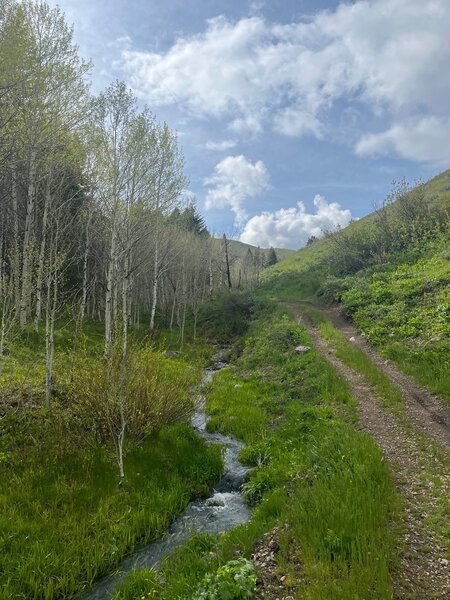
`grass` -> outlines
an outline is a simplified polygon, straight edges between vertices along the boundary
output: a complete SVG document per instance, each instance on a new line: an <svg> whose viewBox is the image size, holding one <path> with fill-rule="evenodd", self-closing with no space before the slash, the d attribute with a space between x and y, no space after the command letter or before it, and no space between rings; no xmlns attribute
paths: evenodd
<svg viewBox="0 0 450 600"><path fill-rule="evenodd" d="M311 300L318 305L339 301L359 330L365 334L368 341L379 348L383 355L397 364L399 368L446 401L450 402L450 201L450 171L446 171L407 196L417 212L416 219L410 222L404 213L396 213L399 200L391 206L389 225L392 245L387 254L378 254L381 230L376 227L376 212L348 225L337 242L328 237L318 240L288 257L262 273L261 295L278 301L299 300Z"/></svg>
<svg viewBox="0 0 450 600"><path fill-rule="evenodd" d="M404 405L400 388L391 381L370 359L366 354L345 338L345 336L318 310L308 306L303 306L302 309L318 328L321 335L336 351L336 356L349 367L366 378L385 406L397 412L403 411Z"/></svg>
<svg viewBox="0 0 450 600"><path fill-rule="evenodd" d="M0 578L2 582L0 599L52 600L58 598L69 598L115 567L124 556L140 545L160 537L170 523L185 507L191 498L207 494L210 487L220 476L222 469L221 449L207 446L185 422L193 404L192 396L199 379L200 367L211 354L212 348L202 340L186 344L184 353L166 359L167 337L162 331L151 342L139 331L130 336L130 358L143 361L140 381L131 382L141 395L130 416L127 452L125 463L126 485L119 489L115 460L105 415L94 410L95 402L84 402L77 382L84 382L88 397L94 388L86 384L104 369L102 358L102 326L88 322L76 341L73 328L60 322L56 338L55 387L50 411L43 408L44 360L40 334L27 330L9 346L1 382L3 401L0 407ZM144 434L135 439L130 428L135 423ZM150 416L146 424L140 421Z"/></svg>
<svg viewBox="0 0 450 600"><path fill-rule="evenodd" d="M450 248L448 239L444 238L430 246L428 255L411 264L402 264L387 268L383 271L363 273L342 280L340 293L344 309L352 318L359 329L365 333L369 341L380 348L384 355L398 364L400 368L434 393L439 394L450 403L450 296L449 292L450 278Z"/></svg>
<svg viewBox="0 0 450 600"><path fill-rule="evenodd" d="M235 365L216 374L207 398L207 407L211 417L209 428L231 434L246 442L240 458L254 468L245 486L245 497L254 508L252 521L219 537L199 535L165 561L161 573L136 570L117 590L115 600L128 600L151 596L166 600L195 598L195 592L206 573L212 573L238 555L249 558L258 539L276 525L286 525L280 532L277 577L285 576L286 594L303 599L387 599L392 597L391 576L395 563L399 517L399 502L394 490L391 477L380 451L370 437L354 430L355 404L347 384L315 350L299 355L294 350L296 344L311 345L306 332L286 314L278 310L262 317L253 323L244 342L243 352Z"/></svg>
<svg viewBox="0 0 450 600"><path fill-rule="evenodd" d="M210 485L219 477L222 467L220 452L217 447L207 447L187 425L166 427L154 434L141 446L130 453L126 458L127 484L123 489L118 489L116 471L105 450L97 446L60 452L56 455L37 450L25 454L17 451L0 465L0 519L1 541L0 568L2 583L1 598L48 599L71 596L91 584L100 575L113 569L123 557L137 546L159 538L176 514L183 510L190 498L207 493ZM44 449L50 451L51 443Z"/></svg>
<svg viewBox="0 0 450 600"><path fill-rule="evenodd" d="M449 521L450 507L446 477L450 467L448 455L440 446L422 434L414 432L404 412L400 390L371 362L369 358L344 337L320 311L305 305L301 308L318 328L323 338L327 340L336 350L336 354L345 364L365 377L373 387L385 406L394 411L400 417L400 424L406 430L420 464L417 476L413 481L415 490L414 495L413 510L421 516L419 527L423 528L425 536L432 531L432 538L440 544L441 549L446 549L446 555L449 555L450 528L446 525ZM435 589L429 589L430 598L435 596ZM424 552L426 548L419 550Z"/></svg>

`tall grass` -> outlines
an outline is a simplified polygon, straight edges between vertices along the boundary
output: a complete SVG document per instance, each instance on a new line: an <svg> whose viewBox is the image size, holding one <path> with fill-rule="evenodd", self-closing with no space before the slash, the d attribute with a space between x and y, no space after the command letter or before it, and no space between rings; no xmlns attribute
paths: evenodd
<svg viewBox="0 0 450 600"><path fill-rule="evenodd" d="M195 390L200 374L198 356L189 363L182 355L172 359L144 345L131 345L123 391L127 423L127 453L125 459L125 486L120 490L110 435L116 408L111 380L115 378L99 354L80 344L75 351L68 350L57 371L51 411L40 407L38 391L32 392L28 403L21 405L8 400L1 408L0 433L0 599L44 599L69 598L115 567L125 555L136 547L159 537L193 497L206 494L213 482L219 479L222 469L220 448L208 447L186 423L193 407ZM31 362L34 350L31 346L27 350Z"/></svg>
<svg viewBox="0 0 450 600"><path fill-rule="evenodd" d="M161 535L175 516L182 511L191 497L207 493L209 486L219 477L222 466L219 448L208 447L184 424L162 429L129 454L126 460L128 479L124 489L117 488L117 476L105 449L98 447L88 447L60 457L34 452L28 457L18 452L0 465L0 524L2 547L0 562L2 584L1 599L19 598L50 600L61 597L68 598L89 585L100 575L114 568L122 557L138 545L152 541Z"/></svg>
<svg viewBox="0 0 450 600"><path fill-rule="evenodd" d="M294 350L297 343L310 344L304 329L294 323L290 317L279 312L253 322L245 340L243 352L235 368L225 369L214 378L207 400L211 428L231 433L247 443L240 458L255 468L245 486L245 495L254 508L252 521L220 537L198 535L186 547L167 559L160 574L136 571L117 591L115 600L131 600L157 589L156 597L166 600L177 598L194 599L197 586L206 573L214 573L218 567L237 555L250 557L257 540L275 525L286 525L280 532L277 576L285 581L287 596L317 600L342 599L388 599L392 597L391 574L394 568L399 518L399 506L390 474L379 449L370 437L354 430L355 404L347 384L315 350L299 356Z"/></svg>

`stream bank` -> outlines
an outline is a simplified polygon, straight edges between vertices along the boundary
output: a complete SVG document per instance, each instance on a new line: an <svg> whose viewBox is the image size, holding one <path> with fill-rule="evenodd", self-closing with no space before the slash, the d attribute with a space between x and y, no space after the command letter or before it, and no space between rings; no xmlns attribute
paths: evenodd
<svg viewBox="0 0 450 600"><path fill-rule="evenodd" d="M208 432L205 402L205 390L215 374L226 367L226 363L221 361L219 354L212 366L204 370L201 383L201 389L191 421L192 426L207 444L218 444L224 448L224 471L221 478L214 487L212 496L192 501L181 515L174 521L161 539L143 547L126 558L115 572L101 579L90 589L77 596L78 600L106 600L112 597L118 584L122 581L135 569L150 568L159 568L163 559L184 544L194 532L218 534L250 521L250 510L244 501L241 489L243 483L250 469L240 463L238 459L243 443L230 436Z"/></svg>

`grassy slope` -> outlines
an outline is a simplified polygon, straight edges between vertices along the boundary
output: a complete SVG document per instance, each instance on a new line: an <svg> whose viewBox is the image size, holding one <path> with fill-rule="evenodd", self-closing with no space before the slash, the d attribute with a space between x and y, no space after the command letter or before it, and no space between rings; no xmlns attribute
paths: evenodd
<svg viewBox="0 0 450 600"><path fill-rule="evenodd" d="M229 248L230 254L232 259L243 259L249 249L253 252L257 249L256 246L249 244L244 243L237 240L229 239ZM275 248L275 251L279 260L285 259L286 257L291 256L294 252L293 250L277 248ZM265 258L270 250L262 248L261 251ZM217 239L218 243L222 243L221 239Z"/></svg>
<svg viewBox="0 0 450 600"><path fill-rule="evenodd" d="M392 257L388 264L369 267L349 276L335 278L328 263L335 249L328 239L321 240L289 257L264 272L262 293L269 297L281 300L312 299L317 302L340 300L344 309L370 341L401 368L431 390L450 401L450 228L447 233L410 252ZM450 170L426 183L427 201L431 204L436 204L450 213ZM349 225L347 231L368 235L374 219L373 214Z"/></svg>
<svg viewBox="0 0 450 600"><path fill-rule="evenodd" d="M277 557L277 578L283 577L287 596L318 600L338 599L391 598L391 574L394 568L395 540L391 522L397 518L398 503L387 467L379 450L370 437L354 430L354 403L347 385L315 350L299 356L294 350L295 344L310 344L304 329L293 322L292 317L279 310L260 317L251 327L245 340L243 352L234 367L223 371L215 377L207 401L211 429L230 433L246 442L241 459L255 468L245 487L246 499L255 507L251 522L222 536L196 536L189 545L165 561L162 576L148 570L137 571L117 590L116 600L136 600L142 597L155 597L166 600L178 598L198 598L196 590L206 573L214 572L237 554L249 557L257 540L275 525L287 524L280 537L280 551Z"/></svg>

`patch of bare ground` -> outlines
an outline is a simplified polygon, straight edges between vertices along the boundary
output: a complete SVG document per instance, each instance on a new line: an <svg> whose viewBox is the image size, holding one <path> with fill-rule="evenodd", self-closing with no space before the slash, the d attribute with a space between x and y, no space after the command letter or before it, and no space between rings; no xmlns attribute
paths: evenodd
<svg viewBox="0 0 450 600"><path fill-rule="evenodd" d="M297 556L294 556L296 550L287 544L287 556L286 553L286 536L289 536L287 526L281 527L275 527L260 538L256 545L252 558L254 564L258 574L258 580L257 589L255 597L256 600L294 600L295 594L295 589L303 578L301 570L301 564ZM281 563L288 561L291 570L295 564L296 572L286 572ZM278 560L283 554L283 561Z"/></svg>
<svg viewBox="0 0 450 600"><path fill-rule="evenodd" d="M317 330L303 313L301 303L285 303L295 316L306 328L316 347L335 367L350 384L359 408L359 428L372 436L383 451L390 464L397 488L403 500L405 517L403 547L399 549L401 563L394 575L394 599L432 600L450 597L450 573L447 544L443 532L446 526L446 507L450 493L450 482L448 444L449 438L448 415L437 399L388 364L359 336L354 327L346 322L334 311L322 311L347 338L354 337L356 343L402 390L405 399L407 419L395 416L383 407L364 377L356 373L336 357L331 347L322 339Z"/></svg>

